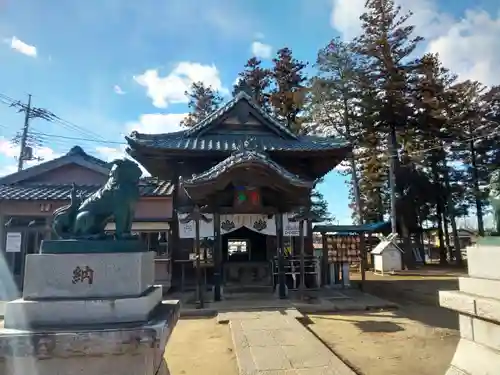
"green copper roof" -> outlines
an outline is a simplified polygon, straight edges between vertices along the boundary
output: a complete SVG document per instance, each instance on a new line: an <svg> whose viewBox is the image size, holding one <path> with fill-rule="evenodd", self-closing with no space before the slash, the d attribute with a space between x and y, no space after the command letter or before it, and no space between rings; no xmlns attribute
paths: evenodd
<svg viewBox="0 0 500 375"><path fill-rule="evenodd" d="M230 169L242 164L251 163L257 163L265 166L272 170L286 179L294 185L303 187L312 188L313 186L313 182L303 180L297 175L290 172L261 153L253 151L241 151L230 156L208 170L197 175L193 175L193 177L184 181L184 186L194 185L215 180L221 175Z"/></svg>

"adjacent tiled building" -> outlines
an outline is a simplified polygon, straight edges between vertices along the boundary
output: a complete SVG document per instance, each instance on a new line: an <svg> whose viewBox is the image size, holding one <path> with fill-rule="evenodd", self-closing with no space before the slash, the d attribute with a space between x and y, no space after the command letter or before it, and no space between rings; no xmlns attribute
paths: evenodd
<svg viewBox="0 0 500 375"><path fill-rule="evenodd" d="M52 236L50 227L53 210L69 203L69 196L72 184L76 184L78 190L87 195L98 189L107 179L111 165L84 152L81 147L75 146L66 154L58 158L7 176L0 178L0 253L4 256L5 264L14 276L15 281L20 287L23 275L25 254L38 252L41 240ZM138 203L132 230L140 234L148 248L158 253L156 272L158 282L170 285L170 266L168 249L169 223L172 217L172 195L173 187L170 182L157 180L156 178L142 178L140 189L141 198ZM113 232L115 223L109 223L107 229Z"/></svg>

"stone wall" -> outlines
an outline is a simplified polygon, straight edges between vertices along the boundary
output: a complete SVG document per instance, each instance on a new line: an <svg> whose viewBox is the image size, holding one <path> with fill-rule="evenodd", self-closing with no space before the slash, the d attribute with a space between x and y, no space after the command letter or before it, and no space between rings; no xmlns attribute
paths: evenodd
<svg viewBox="0 0 500 375"><path fill-rule="evenodd" d="M467 255L469 271L469 277L459 278L459 291L440 291L439 295L441 306L458 312L461 338L457 347L456 351L446 375L476 375L500 374L500 236L496 242L489 240L467 248Z"/></svg>

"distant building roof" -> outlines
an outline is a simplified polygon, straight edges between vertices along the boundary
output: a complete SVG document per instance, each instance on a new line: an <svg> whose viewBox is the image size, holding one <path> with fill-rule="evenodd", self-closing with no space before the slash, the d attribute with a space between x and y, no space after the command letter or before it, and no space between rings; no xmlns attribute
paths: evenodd
<svg viewBox="0 0 500 375"><path fill-rule="evenodd" d="M314 232L325 233L341 233L345 234L347 233L376 232L384 232L390 229L391 222L379 222L375 223L369 223L361 225L316 225L312 228Z"/></svg>
<svg viewBox="0 0 500 375"><path fill-rule="evenodd" d="M0 178L0 200L64 200L68 199L72 185L68 183L27 182L33 178L39 176L45 173L70 164L76 164L107 176L111 167L111 163L106 162L98 158L88 154L79 146L74 146L64 155L57 158ZM171 195L173 191L173 185L167 181L163 181L150 177L145 177L141 179L140 188L140 194L144 197L158 197ZM98 184L86 184L84 185L77 185L77 189L85 196L94 192L102 185Z"/></svg>
<svg viewBox="0 0 500 375"><path fill-rule="evenodd" d="M72 184L58 184L34 183L32 184L8 184L0 185L0 200L15 200L19 201L34 200L65 200L69 199ZM142 180L139 188L141 197L164 197L172 195L173 191L173 186L170 182L164 181L156 181L155 179L147 178ZM83 196L87 196L99 189L101 185L95 184L90 185L78 185L77 189Z"/></svg>

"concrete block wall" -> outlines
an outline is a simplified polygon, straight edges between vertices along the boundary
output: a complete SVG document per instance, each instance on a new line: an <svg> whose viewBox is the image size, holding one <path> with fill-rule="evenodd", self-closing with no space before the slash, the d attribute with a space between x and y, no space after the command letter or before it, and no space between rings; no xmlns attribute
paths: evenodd
<svg viewBox="0 0 500 375"><path fill-rule="evenodd" d="M459 278L459 291L439 291L440 306L459 312L460 338L456 351L446 375L493 375L500 374L500 237L499 246L479 245L467 248L467 254L469 270L468 277Z"/></svg>

